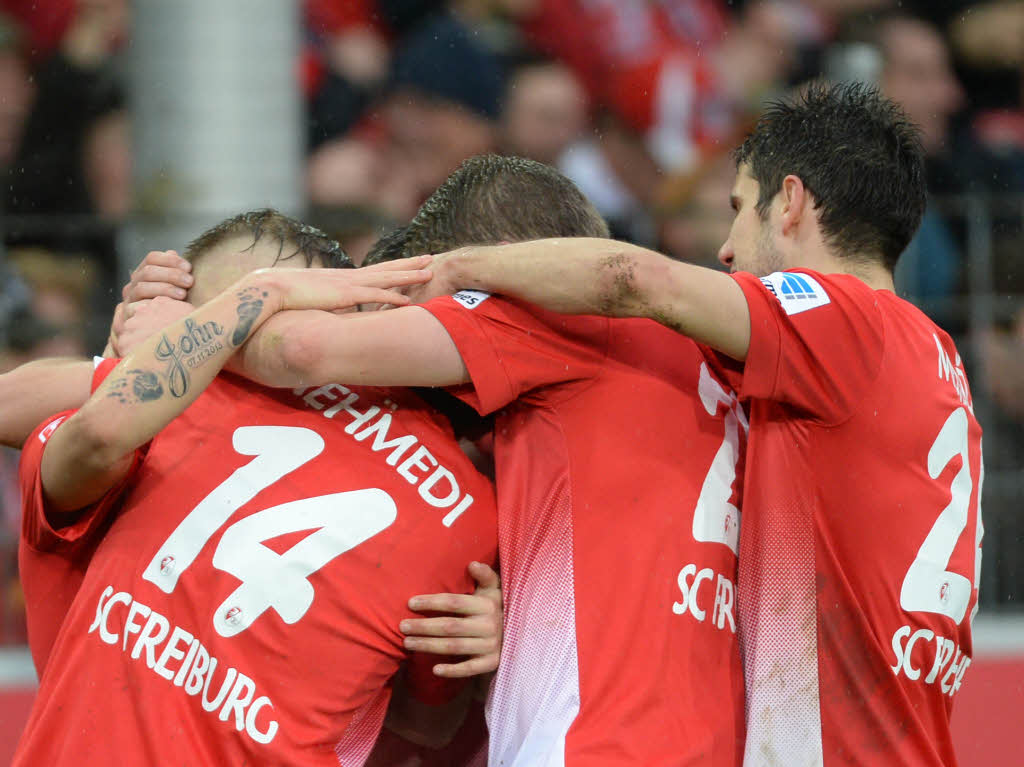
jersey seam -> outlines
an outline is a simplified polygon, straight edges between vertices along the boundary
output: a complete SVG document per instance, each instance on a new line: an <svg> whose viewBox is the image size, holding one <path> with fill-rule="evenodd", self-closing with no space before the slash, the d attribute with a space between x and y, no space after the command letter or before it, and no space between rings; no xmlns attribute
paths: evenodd
<svg viewBox="0 0 1024 767"><path fill-rule="evenodd" d="M881 375L888 350L887 341L887 323L886 318L879 309L876 299L872 306L879 317L882 349L877 367L870 379L863 388L864 392L874 389ZM861 396L856 398L856 404L851 407L847 415L834 421L826 421L813 417L811 425L823 428L837 428L847 423L861 413L867 402L867 397Z"/></svg>

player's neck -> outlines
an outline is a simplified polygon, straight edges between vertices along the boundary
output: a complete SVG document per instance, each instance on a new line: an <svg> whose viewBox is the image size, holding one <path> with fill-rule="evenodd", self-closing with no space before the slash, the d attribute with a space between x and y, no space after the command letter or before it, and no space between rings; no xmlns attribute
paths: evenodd
<svg viewBox="0 0 1024 767"><path fill-rule="evenodd" d="M860 259L836 256L830 253L822 253L819 264L814 266L808 265L808 267L824 273L835 274L847 274L860 280L874 290L885 290L894 291L893 273L882 263L874 259Z"/></svg>

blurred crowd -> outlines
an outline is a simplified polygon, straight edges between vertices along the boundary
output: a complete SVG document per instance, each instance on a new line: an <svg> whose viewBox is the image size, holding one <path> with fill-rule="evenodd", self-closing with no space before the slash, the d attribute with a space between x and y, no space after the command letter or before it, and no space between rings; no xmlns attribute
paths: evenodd
<svg viewBox="0 0 1024 767"><path fill-rule="evenodd" d="M898 288L955 335L970 334L975 395L992 403L989 429L1000 431L1000 451L985 450L988 465L1024 473L1024 273L1024 77L1024 1L999 0L303 0L304 39L295 82L306 102L308 218L338 238L358 264L381 233L408 221L424 198L465 158L485 151L521 155L556 166L576 182L609 220L614 234L678 258L711 265L732 221L728 201L734 168L729 152L769 100L814 77L875 82L923 129L932 199L922 226L897 271ZM118 290L117 231L133 210L130 116L126 98L126 54L131 38L131 0L0 0L0 158L3 252L0 261L0 371L42 355L98 353ZM17 518L16 453L0 453L0 642L22 639L14 556ZM1004 544L1019 551L998 586L999 600L1013 601L1024 578L1024 525L1006 513L999 531ZM997 296L985 306L992 325L978 330L967 295L991 287ZM988 202L980 234L976 224L978 198Z"/></svg>

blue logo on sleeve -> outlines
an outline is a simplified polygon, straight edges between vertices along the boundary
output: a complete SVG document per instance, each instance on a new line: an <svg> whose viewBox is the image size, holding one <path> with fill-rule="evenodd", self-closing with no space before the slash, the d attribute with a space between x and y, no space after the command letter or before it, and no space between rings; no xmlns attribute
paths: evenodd
<svg viewBox="0 0 1024 767"><path fill-rule="evenodd" d="M789 316L798 313L830 303L830 299L821 284L811 276L803 274L786 272L776 272L760 279L766 288L774 295Z"/></svg>

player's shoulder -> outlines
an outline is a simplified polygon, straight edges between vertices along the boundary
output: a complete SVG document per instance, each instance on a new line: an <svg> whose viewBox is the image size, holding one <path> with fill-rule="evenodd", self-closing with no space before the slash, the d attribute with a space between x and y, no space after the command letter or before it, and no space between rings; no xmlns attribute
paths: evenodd
<svg viewBox="0 0 1024 767"><path fill-rule="evenodd" d="M433 299L422 306L431 311L444 325L448 318L477 319L481 327L499 330L504 334L563 340L605 352L608 342L609 318L597 316L560 314L511 297L474 290L464 290L450 296Z"/></svg>

